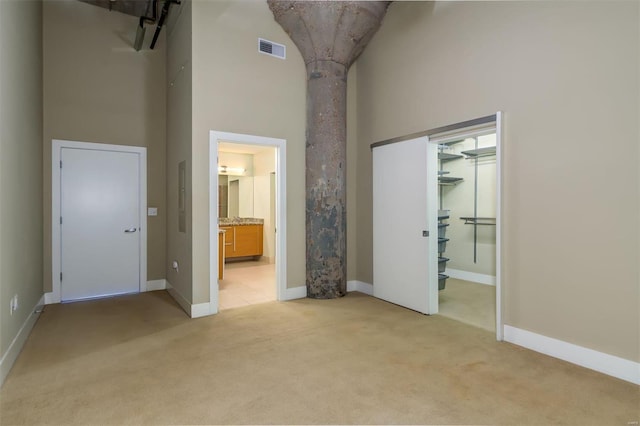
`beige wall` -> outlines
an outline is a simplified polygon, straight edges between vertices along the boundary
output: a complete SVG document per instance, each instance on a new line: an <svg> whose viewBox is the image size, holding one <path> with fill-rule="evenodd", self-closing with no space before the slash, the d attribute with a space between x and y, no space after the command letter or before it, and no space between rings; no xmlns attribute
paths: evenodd
<svg viewBox="0 0 640 426"><path fill-rule="evenodd" d="M358 62L358 279L371 283L371 158L369 146L372 142L504 111L504 269L505 323L517 327L634 361L639 361L639 186L638 171L639 15L637 2L606 2L393 2L381 28Z"/></svg>
<svg viewBox="0 0 640 426"><path fill-rule="evenodd" d="M166 212L165 159L165 35L163 31L154 51L148 49L152 31L148 31L144 49L137 53L132 47L138 22L136 18L74 0L45 0L44 5L44 159L43 167L44 197L44 285L46 291L51 291L51 140L56 139L147 147L147 206L158 208L158 216L147 218L148 233L147 280L165 278Z"/></svg>
<svg viewBox="0 0 640 426"><path fill-rule="evenodd" d="M10 345L42 296L42 71L42 2L9 1L3 0L0 4L0 113L0 359L4 357ZM9 309L9 301L14 295L18 295L19 308L11 315Z"/></svg>
<svg viewBox="0 0 640 426"><path fill-rule="evenodd" d="M191 189L192 91L192 38L191 1L183 1L180 6L172 6L167 27L167 59L166 63L167 75L167 116L166 120L167 138L166 176L167 188L167 249L166 278L176 291L188 302L192 302L192 226L191 217L192 195ZM186 165L186 232L180 232L178 226L178 164L183 161ZM177 271L171 268L172 261L178 261L179 267Z"/></svg>
<svg viewBox="0 0 640 426"><path fill-rule="evenodd" d="M287 163L287 288L305 285L304 192L305 106L305 71L302 59L294 45L273 18L266 2L240 1L199 1L193 1L193 129L192 141L193 239L193 303L209 302L209 131L213 130L287 139ZM287 46L287 57L284 61L257 52L257 37L262 37Z"/></svg>

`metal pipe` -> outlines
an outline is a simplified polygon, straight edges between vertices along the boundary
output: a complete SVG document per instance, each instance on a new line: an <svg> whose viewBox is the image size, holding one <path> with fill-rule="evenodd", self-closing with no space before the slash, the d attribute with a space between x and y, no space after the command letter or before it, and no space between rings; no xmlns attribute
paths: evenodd
<svg viewBox="0 0 640 426"><path fill-rule="evenodd" d="M167 15L168 13L171 2L170 0L165 0L159 20L151 43L150 48L152 51L154 48L156 43Z"/></svg>

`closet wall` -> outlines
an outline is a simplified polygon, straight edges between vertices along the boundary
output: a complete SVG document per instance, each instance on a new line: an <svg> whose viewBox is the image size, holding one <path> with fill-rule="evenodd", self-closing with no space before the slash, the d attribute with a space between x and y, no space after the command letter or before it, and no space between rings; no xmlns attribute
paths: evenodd
<svg viewBox="0 0 640 426"><path fill-rule="evenodd" d="M450 259L447 263L447 273L451 276L451 269L492 276L496 276L496 225L475 225L459 218L464 217L496 218L496 155L481 156L476 159L468 158L462 153L476 148L476 139L468 138L461 142L450 145L443 151L450 154L463 155L459 159L441 162L441 169L450 172L441 176L462 178L463 180L454 185L440 185L440 197L441 208L450 210L449 225L446 232L447 244L444 256ZM495 134L477 137L477 148L495 147L496 142ZM493 221L483 221L477 223L489 223ZM474 241L474 227L477 233ZM474 199L478 201L474 207Z"/></svg>

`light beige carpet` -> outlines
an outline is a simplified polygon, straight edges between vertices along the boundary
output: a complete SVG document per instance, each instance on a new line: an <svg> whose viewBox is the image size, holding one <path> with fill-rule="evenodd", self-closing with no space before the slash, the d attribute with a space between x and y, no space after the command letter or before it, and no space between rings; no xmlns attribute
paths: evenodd
<svg viewBox="0 0 640 426"><path fill-rule="evenodd" d="M164 291L137 295L72 304L47 306L0 393L0 424L487 424L559 424L626 425L639 419L639 388L637 386L496 340L492 333L440 316L425 316L355 292L339 300L303 300L288 302L272 302L224 311L216 316L190 320Z"/></svg>

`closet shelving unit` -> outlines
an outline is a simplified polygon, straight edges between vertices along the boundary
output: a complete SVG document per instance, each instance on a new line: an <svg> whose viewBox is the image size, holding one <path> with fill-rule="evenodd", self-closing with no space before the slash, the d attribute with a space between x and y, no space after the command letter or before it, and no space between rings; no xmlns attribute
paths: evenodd
<svg viewBox="0 0 640 426"><path fill-rule="evenodd" d="M464 158L462 154L452 154L443 151L452 145L463 140L445 143L441 145L438 154L439 165L438 178L438 182L440 189L440 209L438 213L438 290L444 290L446 285L446 280L450 277L444 273L446 270L446 263L450 260L442 255L446 250L446 244L448 240L446 237L446 230L449 225L446 221L449 217L449 210L444 210L442 206L443 192L443 187L448 186L454 186L462 182L465 179L458 177L447 176L450 172L443 169L443 163Z"/></svg>
<svg viewBox="0 0 640 426"><path fill-rule="evenodd" d="M463 181L463 178L456 177L440 176L438 181L439 185L449 186L453 185L457 185Z"/></svg>
<svg viewBox="0 0 640 426"><path fill-rule="evenodd" d="M442 147L441 150L438 154L438 159L443 162L459 159L464 157L461 155L442 152Z"/></svg>
<svg viewBox="0 0 640 426"><path fill-rule="evenodd" d="M449 259L442 256L446 248L446 243L449 239L445 238L446 228L449 224L445 222L449 217L449 210L439 210L438 213L438 261L438 290L444 290L446 285L446 281L449 277L444 273L446 268L446 263Z"/></svg>
<svg viewBox="0 0 640 426"><path fill-rule="evenodd" d="M470 150L460 152L463 154L468 158L478 158L483 157L492 156L496 154L496 148L497 147L493 146L491 147L487 147Z"/></svg>
<svg viewBox="0 0 640 426"><path fill-rule="evenodd" d="M496 218L482 217L478 217L477 207L478 197L478 160L483 157L496 156L496 146L477 148L477 138L476 141L476 149L461 151L466 159L473 159L475 163L474 195L474 215L471 217L460 217L461 220L464 220L464 224L468 224L473 225L473 236L474 240L473 245L474 251L473 255L474 263L477 262L477 237L478 226L483 225L496 226Z"/></svg>
<svg viewBox="0 0 640 426"><path fill-rule="evenodd" d="M438 158L440 162L440 169L438 173L438 181L440 188L440 209L442 209L443 189L444 186L454 186L464 181L464 178L446 176L449 172L443 169L443 163L455 160L462 158L474 160L475 164L474 195L474 211L472 217L461 217L465 224L473 225L474 243L474 263L477 262L477 248L478 232L477 227L486 225L491 226L496 226L496 219L487 217L478 217L477 210L478 184L478 163L479 159L496 155L496 146L478 148L477 139L475 149L460 151L460 154L454 154L443 151L464 140L454 140L441 145L438 154ZM447 240L444 234L446 227L443 227L443 221L449 217L447 210L440 210L438 218L440 223L439 228L439 238L438 242L439 260L439 290L444 289L446 280L448 277L445 273L446 263L449 259L443 257ZM446 217L440 214L446 211Z"/></svg>
<svg viewBox="0 0 640 426"><path fill-rule="evenodd" d="M446 143L447 144L440 145L440 149L438 153L438 160L440 160L440 169L438 172L438 181L439 185L444 186L449 186L456 185L462 182L463 178L456 177L444 176L445 174L449 174L449 171L443 170L442 167L442 163L459 159L464 158L463 155L457 154L453 154L444 152L444 150L454 143Z"/></svg>
<svg viewBox="0 0 640 426"><path fill-rule="evenodd" d="M496 218L484 217L460 217L461 220L464 220L464 224L479 225L491 225L495 226L496 224Z"/></svg>

